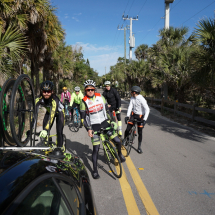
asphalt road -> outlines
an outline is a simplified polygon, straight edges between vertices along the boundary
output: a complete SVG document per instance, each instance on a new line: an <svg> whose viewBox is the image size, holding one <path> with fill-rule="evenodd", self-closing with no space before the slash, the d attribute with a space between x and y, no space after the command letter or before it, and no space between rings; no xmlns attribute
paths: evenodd
<svg viewBox="0 0 215 215"><path fill-rule="evenodd" d="M99 154L99 169L100 179L95 180L91 177L92 165L91 157L92 153L92 145L85 128L81 128L77 133L71 131L67 124L63 130L67 138L67 144L68 152L72 152L78 155L82 159L91 178L91 182L97 208L99 215L110 215L114 214L121 215L129 214L134 215L139 214L143 215L148 214L154 215L158 214L165 215L215 215L215 139L192 129L173 122L166 118L161 116L155 109L150 108L150 114L143 132L143 142L142 144L143 154L136 153L137 143L137 137L134 146L129 156L123 166L123 175L121 179L117 179L109 172L109 168L104 162L103 154ZM122 112L123 132L125 129L124 118L127 112L128 102L122 101Z"/></svg>

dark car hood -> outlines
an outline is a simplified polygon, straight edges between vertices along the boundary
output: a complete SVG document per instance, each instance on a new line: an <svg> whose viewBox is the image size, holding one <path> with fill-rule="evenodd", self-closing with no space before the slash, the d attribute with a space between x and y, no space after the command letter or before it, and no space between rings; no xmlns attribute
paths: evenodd
<svg viewBox="0 0 215 215"><path fill-rule="evenodd" d="M87 175L87 174L85 169L82 164L83 163L78 163L79 167L77 167L77 164L69 163L60 160L47 157L42 155L30 153L13 151L4 151L0 150L0 211L4 210L10 203L24 188L36 178L43 174L48 172L65 174L72 177L79 184L80 172Z"/></svg>

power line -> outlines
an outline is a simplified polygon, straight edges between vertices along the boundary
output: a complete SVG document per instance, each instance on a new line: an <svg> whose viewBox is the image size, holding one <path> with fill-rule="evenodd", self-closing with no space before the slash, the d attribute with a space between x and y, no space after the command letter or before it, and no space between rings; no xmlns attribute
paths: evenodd
<svg viewBox="0 0 215 215"><path fill-rule="evenodd" d="M133 0L133 1L129 10L128 13L130 12L131 8L132 7L135 0Z"/></svg>
<svg viewBox="0 0 215 215"><path fill-rule="evenodd" d="M129 2L129 0L128 1L126 7L124 11L125 14L125 12Z"/></svg>
<svg viewBox="0 0 215 215"><path fill-rule="evenodd" d="M147 0L145 0L144 4L143 5L138 13L138 16L146 3L147 1Z"/></svg>
<svg viewBox="0 0 215 215"><path fill-rule="evenodd" d="M183 25L185 23L198 14L208 7L214 3L215 3L215 1L214 1L208 5L204 8L195 14L187 20L186 21L181 24Z"/></svg>

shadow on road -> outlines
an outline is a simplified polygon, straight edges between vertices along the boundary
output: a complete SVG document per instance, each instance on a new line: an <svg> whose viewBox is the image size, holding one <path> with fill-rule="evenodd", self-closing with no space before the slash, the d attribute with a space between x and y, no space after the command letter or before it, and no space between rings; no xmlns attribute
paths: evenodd
<svg viewBox="0 0 215 215"><path fill-rule="evenodd" d="M193 131L191 128L172 122L168 119L162 116L163 118L163 119L157 116L153 113L152 115L152 109L153 109L153 112L160 114L157 110L156 110L150 107L151 111L151 115L150 113L149 115L146 126L154 126L159 127L159 129L165 132L171 133L175 135L181 137L179 138L184 138L189 140L196 141L202 143L207 139L204 135ZM126 109L124 110L122 110L123 115L124 114L128 114L127 113L128 104L122 101L122 107ZM122 116L122 121L124 121L123 117ZM165 136L165 133L164 134Z"/></svg>
<svg viewBox="0 0 215 215"><path fill-rule="evenodd" d="M68 139L67 140L67 145L66 147L69 152L81 158L86 168L91 172L93 171L92 167L92 149L90 149L88 145L83 145L82 143L75 141L74 142ZM116 178L107 170L106 169L108 169L108 165L106 163L104 156L103 150L104 149L100 148L98 158L98 169L102 170L105 173L113 179L116 180ZM104 167L105 165L105 168Z"/></svg>

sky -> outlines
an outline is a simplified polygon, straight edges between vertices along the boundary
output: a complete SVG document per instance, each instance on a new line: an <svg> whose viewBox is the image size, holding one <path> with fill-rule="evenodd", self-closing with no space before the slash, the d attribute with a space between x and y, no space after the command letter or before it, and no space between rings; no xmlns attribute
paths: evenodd
<svg viewBox="0 0 215 215"><path fill-rule="evenodd" d="M134 50L141 44L148 44L149 47L154 44L159 40L159 30L164 28L164 23L165 5L164 0L75 0L51 0L52 5L57 8L56 14L66 32L65 41L67 45L77 46L82 46L85 60L89 59L90 67L94 69L101 76L110 71L110 66L116 65L118 57L124 57L124 30L117 30L120 29L130 25L130 20L123 20L122 15L130 17L138 17L138 20L134 20L132 23L132 31L135 36L135 46L132 50L132 59L135 60ZM189 32L188 37L192 33L198 21L204 18L215 18L215 0L175 0L170 6L170 26L177 27L185 26L189 28ZM130 31L126 30L126 58L129 59L129 39Z"/></svg>

